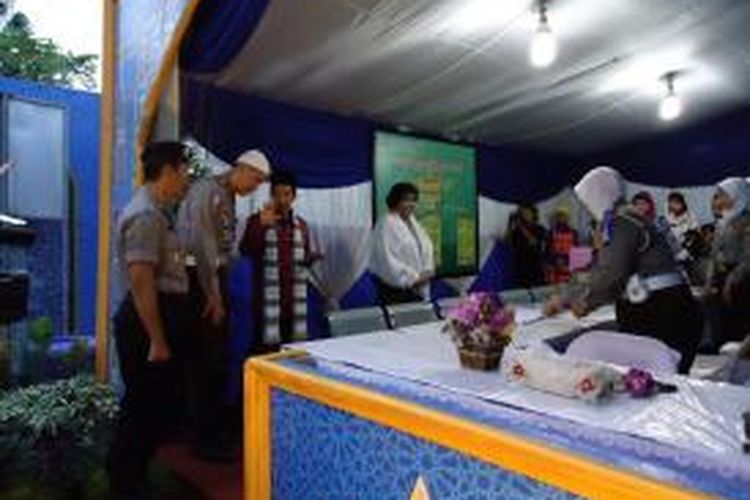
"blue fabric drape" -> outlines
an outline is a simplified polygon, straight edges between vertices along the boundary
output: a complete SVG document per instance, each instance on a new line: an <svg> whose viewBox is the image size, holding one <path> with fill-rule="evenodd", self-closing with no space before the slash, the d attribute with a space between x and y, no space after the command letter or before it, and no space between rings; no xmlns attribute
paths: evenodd
<svg viewBox="0 0 750 500"><path fill-rule="evenodd" d="M444 281L439 279L434 279L436 280L432 280L430 287L430 299L434 302L438 301L442 299L451 297L455 297L459 295L459 291L454 288L450 285Z"/></svg>
<svg viewBox="0 0 750 500"><path fill-rule="evenodd" d="M269 0L203 0L194 16L190 32L181 48L180 68L191 73L213 73L218 72L231 62L251 37L269 4Z"/></svg>
<svg viewBox="0 0 750 500"><path fill-rule="evenodd" d="M342 309L348 309L366 307L371 307L377 305L377 291L375 287L375 282L372 274L366 271L361 278L355 283L347 293L339 302Z"/></svg>
<svg viewBox="0 0 750 500"><path fill-rule="evenodd" d="M711 185L731 176L750 176L750 111L750 106L698 124L681 128L627 145L591 155L587 159L588 166L607 164L619 169L629 180L646 184L669 187Z"/></svg>
<svg viewBox="0 0 750 500"><path fill-rule="evenodd" d="M731 175L750 175L747 160L750 155L750 142L745 138L750 127L750 107L702 124L677 130L624 147L602 152L576 156L529 151L512 147L477 145L478 190L481 195L494 200L511 203L536 202L554 195L567 186L572 186L591 168L599 164L611 165L619 169L628 180L652 185L671 186L706 185ZM374 132L379 126L369 121L314 111L221 89L188 77L183 80L182 128L228 163L246 148L257 147L264 149L275 164L297 174L301 186L318 188L346 186L372 180Z"/></svg>
<svg viewBox="0 0 750 500"><path fill-rule="evenodd" d="M187 78L183 83L182 130L193 136L214 154L229 164L246 149L260 148L269 156L273 165L295 173L300 187L315 188L327 188L348 186L368 181L372 178L372 153L373 125L363 120L340 117L329 113L317 112L229 91Z"/></svg>
<svg viewBox="0 0 750 500"><path fill-rule="evenodd" d="M508 246L502 242L497 242L470 288L469 292L498 292L506 289L511 288L513 276L511 272L512 268L511 254Z"/></svg>
<svg viewBox="0 0 750 500"><path fill-rule="evenodd" d="M478 146L477 155L479 193L484 196L499 201L515 203L534 202L553 196L576 181L582 175L581 168L582 162L572 156L535 152L506 147Z"/></svg>
<svg viewBox="0 0 750 500"><path fill-rule="evenodd" d="M228 402L235 404L242 400L242 386L243 366L253 341L253 334L255 330L252 312L252 287L254 272L254 266L248 258L237 259L230 272L228 289L230 298L229 317L230 330L229 335L229 377L227 391Z"/></svg>
<svg viewBox="0 0 750 500"><path fill-rule="evenodd" d="M230 162L244 150L254 147L262 148L270 157L273 163L294 172L302 187L332 188L351 185L372 180L372 174L374 133L378 125L365 120L343 117L262 99L227 90L186 77L183 81L182 123L184 132L189 133L221 159ZM506 147L477 146L477 163L480 194L497 200L513 202L536 201L555 194L574 179L573 166L577 163L566 156L529 152Z"/></svg>

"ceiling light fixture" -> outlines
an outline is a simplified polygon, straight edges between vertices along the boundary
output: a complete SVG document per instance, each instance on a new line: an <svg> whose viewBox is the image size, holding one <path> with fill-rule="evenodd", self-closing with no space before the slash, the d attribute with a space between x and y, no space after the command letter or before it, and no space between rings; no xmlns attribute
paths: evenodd
<svg viewBox="0 0 750 500"><path fill-rule="evenodd" d="M547 13L547 0L542 0L539 4L539 24L530 47L530 61L533 66L539 68L547 67L553 63L557 56L558 50L557 41L550 28Z"/></svg>
<svg viewBox="0 0 750 500"><path fill-rule="evenodd" d="M661 101L659 107L659 117L665 121L671 121L677 118L681 115L683 106L680 98L676 94L674 88L674 80L676 76L676 73L672 72L665 75L663 78L667 87L667 93Z"/></svg>

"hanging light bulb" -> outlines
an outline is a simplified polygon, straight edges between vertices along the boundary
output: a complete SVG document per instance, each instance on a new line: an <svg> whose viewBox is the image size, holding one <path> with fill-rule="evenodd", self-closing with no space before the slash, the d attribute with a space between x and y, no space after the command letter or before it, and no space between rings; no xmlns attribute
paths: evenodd
<svg viewBox="0 0 750 500"><path fill-rule="evenodd" d="M540 3L540 10L539 25L531 44L530 51L530 61L533 66L540 68L546 67L552 64L557 57L558 49L557 41L550 28L547 16L547 5L544 1Z"/></svg>
<svg viewBox="0 0 750 500"><path fill-rule="evenodd" d="M674 81L675 73L668 73L665 77L667 88L667 93L660 103L659 110L659 115L662 120L669 121L676 119L681 115L683 106L680 98L675 94L674 87Z"/></svg>

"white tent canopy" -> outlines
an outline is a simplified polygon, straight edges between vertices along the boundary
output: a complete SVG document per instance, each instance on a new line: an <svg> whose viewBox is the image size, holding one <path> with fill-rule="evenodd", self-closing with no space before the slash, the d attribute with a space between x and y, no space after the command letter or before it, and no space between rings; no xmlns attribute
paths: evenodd
<svg viewBox="0 0 750 500"><path fill-rule="evenodd" d="M218 74L207 77L220 86L265 98L372 120L445 137L492 144L514 144L538 150L577 153L596 151L714 116L750 102L750 29L750 2L739 0L556 0L549 2L549 21L559 43L559 57L551 67L540 69L530 66L527 52L538 23L537 3L530 0L272 0L254 34L231 63ZM661 76L676 71L675 90L685 103L685 115L677 122L661 122L657 115L658 103L667 90Z"/></svg>

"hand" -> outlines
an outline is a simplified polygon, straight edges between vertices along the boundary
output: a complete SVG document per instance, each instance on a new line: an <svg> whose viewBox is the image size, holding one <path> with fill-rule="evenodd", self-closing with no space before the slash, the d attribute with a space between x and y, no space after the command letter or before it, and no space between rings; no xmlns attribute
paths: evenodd
<svg viewBox="0 0 750 500"><path fill-rule="evenodd" d="M588 315L590 311L586 303L580 300L575 300L571 305L571 311L575 318L579 319L584 317Z"/></svg>
<svg viewBox="0 0 750 500"><path fill-rule="evenodd" d="M216 293L209 295L203 313L203 318L210 318L215 325L219 325L224 320L226 313L221 296Z"/></svg>
<svg viewBox="0 0 750 500"><path fill-rule="evenodd" d="M428 283L433 278L434 274L434 273L429 271L425 271L425 272L420 273L418 278L416 282L412 285L416 288L420 287Z"/></svg>
<svg viewBox="0 0 750 500"><path fill-rule="evenodd" d="M280 217L276 212L275 207L273 203L267 203L263 208L260 213L260 222L263 227L267 227L273 225L278 221Z"/></svg>
<svg viewBox="0 0 750 500"><path fill-rule="evenodd" d="M309 256L308 257L308 265L311 265L319 261L325 260L324 259L324 255L320 253L314 252L310 252Z"/></svg>
<svg viewBox="0 0 750 500"><path fill-rule="evenodd" d="M565 305L561 297L557 295L554 295L544 304L543 309L543 314L548 317L556 316L563 312L565 308Z"/></svg>
<svg viewBox="0 0 750 500"><path fill-rule="evenodd" d="M155 342L151 341L149 349L148 357L147 359L149 363L159 363L169 361L171 358L171 351L169 347L166 342L162 341Z"/></svg>

